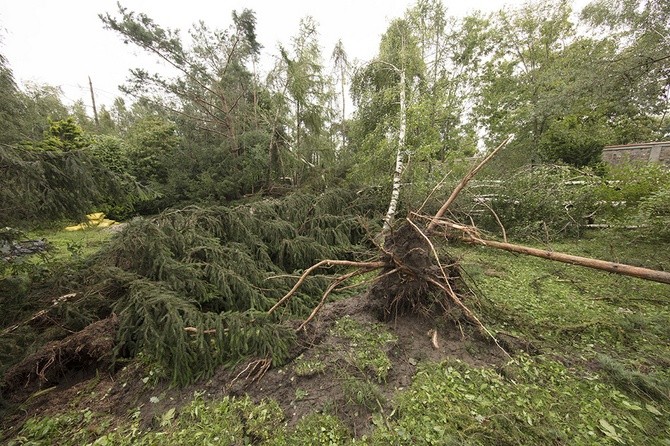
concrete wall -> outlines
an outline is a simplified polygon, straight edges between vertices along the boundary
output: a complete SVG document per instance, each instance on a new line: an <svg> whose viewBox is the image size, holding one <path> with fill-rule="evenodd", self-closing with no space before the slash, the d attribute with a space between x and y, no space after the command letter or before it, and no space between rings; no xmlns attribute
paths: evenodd
<svg viewBox="0 0 670 446"><path fill-rule="evenodd" d="M625 163L635 163L658 162L670 166L670 140L669 141L661 142L623 145L613 146L608 146L603 149L602 157L605 162L613 165Z"/></svg>

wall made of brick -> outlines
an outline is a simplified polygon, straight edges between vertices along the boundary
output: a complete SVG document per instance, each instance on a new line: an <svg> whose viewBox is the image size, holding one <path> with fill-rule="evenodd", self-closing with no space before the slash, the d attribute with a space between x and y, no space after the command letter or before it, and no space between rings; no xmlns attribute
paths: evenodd
<svg viewBox="0 0 670 446"><path fill-rule="evenodd" d="M661 148L661 152L659 158L659 162L663 163L666 165L670 166L670 145L666 145Z"/></svg>
<svg viewBox="0 0 670 446"><path fill-rule="evenodd" d="M629 149L603 150L603 161L615 165L625 163L644 163L648 162L651 151L649 148L631 148Z"/></svg>
<svg viewBox="0 0 670 446"><path fill-rule="evenodd" d="M659 162L664 164L670 166L670 142L664 143L646 144L638 146L633 145L629 146L620 146L606 147L603 151L602 156L604 162L615 165L626 163L636 163Z"/></svg>

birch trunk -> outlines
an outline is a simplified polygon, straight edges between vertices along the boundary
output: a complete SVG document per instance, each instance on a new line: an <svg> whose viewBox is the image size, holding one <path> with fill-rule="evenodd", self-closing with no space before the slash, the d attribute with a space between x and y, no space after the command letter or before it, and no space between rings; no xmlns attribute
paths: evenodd
<svg viewBox="0 0 670 446"><path fill-rule="evenodd" d="M384 223L382 233L384 236L389 232L396 213L400 192L402 175L405 168L404 158L405 154L406 124L406 103L405 80L405 72L403 68L400 71L400 120L396 160L391 197L388 210L384 219Z"/></svg>

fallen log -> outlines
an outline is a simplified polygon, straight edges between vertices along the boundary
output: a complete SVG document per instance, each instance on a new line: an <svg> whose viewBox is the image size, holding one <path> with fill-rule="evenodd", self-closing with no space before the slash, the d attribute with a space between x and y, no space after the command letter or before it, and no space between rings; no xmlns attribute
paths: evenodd
<svg viewBox="0 0 670 446"><path fill-rule="evenodd" d="M556 261L629 276L667 284L670 284L670 272L661 271L619 263L584 257L508 243L484 239L471 235L477 232L474 228L456 224L443 220L438 223L444 227L461 231L468 234L458 238L467 243L480 245L502 250L543 258Z"/></svg>

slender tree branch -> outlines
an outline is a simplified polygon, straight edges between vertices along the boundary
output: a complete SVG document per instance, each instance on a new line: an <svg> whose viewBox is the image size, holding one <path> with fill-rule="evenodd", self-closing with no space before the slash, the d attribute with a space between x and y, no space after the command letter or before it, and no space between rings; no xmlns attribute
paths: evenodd
<svg viewBox="0 0 670 446"><path fill-rule="evenodd" d="M512 135L510 135L492 152L485 158L465 176L455 188L450 196L435 215L427 228L429 232L434 229L440 219L462 190L480 169L487 163L512 139Z"/></svg>
<svg viewBox="0 0 670 446"><path fill-rule="evenodd" d="M339 260L323 260L305 270L291 290L276 303L267 313L271 314L286 301L293 296L313 270L326 266L346 266L366 269L368 271L386 266L386 263L380 261L374 262L362 262Z"/></svg>

